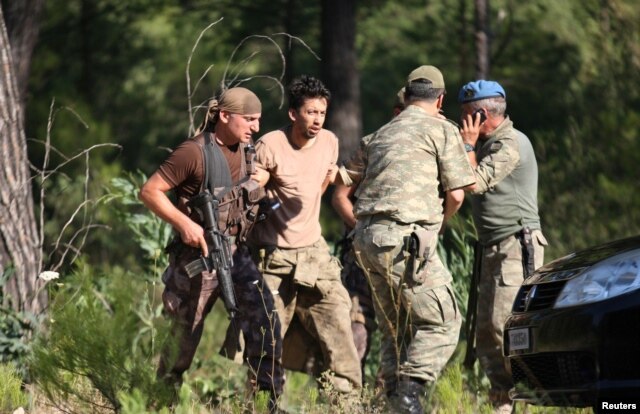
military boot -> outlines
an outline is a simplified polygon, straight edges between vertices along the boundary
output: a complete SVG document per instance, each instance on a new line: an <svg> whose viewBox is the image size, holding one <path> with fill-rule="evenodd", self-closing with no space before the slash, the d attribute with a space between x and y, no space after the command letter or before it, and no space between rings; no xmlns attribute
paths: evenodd
<svg viewBox="0 0 640 414"><path fill-rule="evenodd" d="M409 378L406 378L399 381L396 389L389 394L388 401L390 412L400 414L423 414L424 412L422 405L419 398L424 391L424 382L422 381Z"/></svg>

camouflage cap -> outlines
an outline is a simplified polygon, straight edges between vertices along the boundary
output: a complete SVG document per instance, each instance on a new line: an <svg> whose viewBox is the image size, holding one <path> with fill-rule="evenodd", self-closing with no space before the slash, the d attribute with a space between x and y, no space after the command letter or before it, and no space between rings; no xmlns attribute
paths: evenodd
<svg viewBox="0 0 640 414"><path fill-rule="evenodd" d="M429 65L423 65L413 70L409 75L407 79L407 83L420 79L425 79L431 81L433 88L440 89L445 89L445 84L443 76L439 69L433 66Z"/></svg>

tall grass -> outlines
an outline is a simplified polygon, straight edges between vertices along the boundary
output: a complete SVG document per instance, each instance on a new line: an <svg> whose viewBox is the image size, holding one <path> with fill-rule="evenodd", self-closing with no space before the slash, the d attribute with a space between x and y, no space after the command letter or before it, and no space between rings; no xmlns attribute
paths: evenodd
<svg viewBox="0 0 640 414"><path fill-rule="evenodd" d="M18 372L14 366L10 364L0 364L0 413L11 412L20 407L26 406L28 402L28 397L22 389L22 381Z"/></svg>

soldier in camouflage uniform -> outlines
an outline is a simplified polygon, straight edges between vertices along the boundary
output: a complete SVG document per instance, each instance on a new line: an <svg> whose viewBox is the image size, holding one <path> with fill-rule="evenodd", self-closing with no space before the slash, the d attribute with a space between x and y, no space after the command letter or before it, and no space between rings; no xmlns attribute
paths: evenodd
<svg viewBox="0 0 640 414"><path fill-rule="evenodd" d="M383 336L381 363L388 401L392 410L403 413L423 413L419 397L424 391L425 383L434 381L452 354L457 343L461 320L451 285L451 276L437 255L438 232L445 221L455 213L462 203L464 195L462 188L475 182L457 127L438 116L444 97L445 87L442 75L434 66L422 66L410 73L405 90L405 110L378 131L362 139L359 153L349 162L340 168L336 181L349 185L359 181L354 212L357 219L354 242L356 256L369 279L377 318Z"/></svg>
<svg viewBox="0 0 640 414"><path fill-rule="evenodd" d="M512 408L507 392L513 385L507 361L503 356L503 325L511 310L516 294L526 275L543 264L546 241L542 233L537 204L537 189L538 173L536 159L531 143L525 135L513 127L513 123L506 114L506 92L497 82L480 80L468 83L461 88L458 99L462 106L463 121L462 134L471 165L475 168L476 184L466 189L472 193L471 199L473 215L481 249L479 278L477 295L476 324L476 352L481 365L491 382L490 398L498 413L511 412Z"/></svg>
<svg viewBox="0 0 640 414"><path fill-rule="evenodd" d="M208 252L210 247L205 239L202 219L189 205L189 200L207 188L217 197L224 189L227 195L221 196L219 228L225 234L243 241L252 223L247 219L248 194L232 183L240 183L240 179L247 176L245 148L251 141L251 135L258 131L262 105L254 93L244 88L231 88L224 92L220 99L211 101L209 111L199 133L179 146L141 188L140 198L149 209L173 226L176 236L169 247L170 263L163 276L165 287L163 294L164 311L173 321L173 330L177 345L176 353L167 348L161 357L158 376L170 384L180 384L184 373L190 366L201 338L205 319L220 294L219 282L215 271L204 271L190 279L184 267ZM232 276L240 312L236 320L244 334L246 344L245 359L250 368L248 373L251 390L265 390L270 393L270 407L275 408L276 400L282 391L284 374L281 364L280 320L272 314L274 310L273 299L268 289L263 289L263 281L249 257L248 249L234 247ZM214 156L209 167L215 168L216 177L212 177L211 189L204 182L208 165L204 161L207 148L211 148ZM164 193L175 189L178 202L175 207ZM243 179L243 189L258 188L257 182Z"/></svg>

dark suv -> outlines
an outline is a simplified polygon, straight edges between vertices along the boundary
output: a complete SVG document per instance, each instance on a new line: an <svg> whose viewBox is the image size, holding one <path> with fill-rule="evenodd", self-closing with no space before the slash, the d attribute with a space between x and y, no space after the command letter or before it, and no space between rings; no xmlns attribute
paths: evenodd
<svg viewBox="0 0 640 414"><path fill-rule="evenodd" d="M543 405L593 406L604 399L638 398L640 394L640 236L613 242L567 255L542 267L525 280L516 298L511 315L506 322L504 333L504 352L510 363L515 387L509 392L512 399Z"/></svg>

